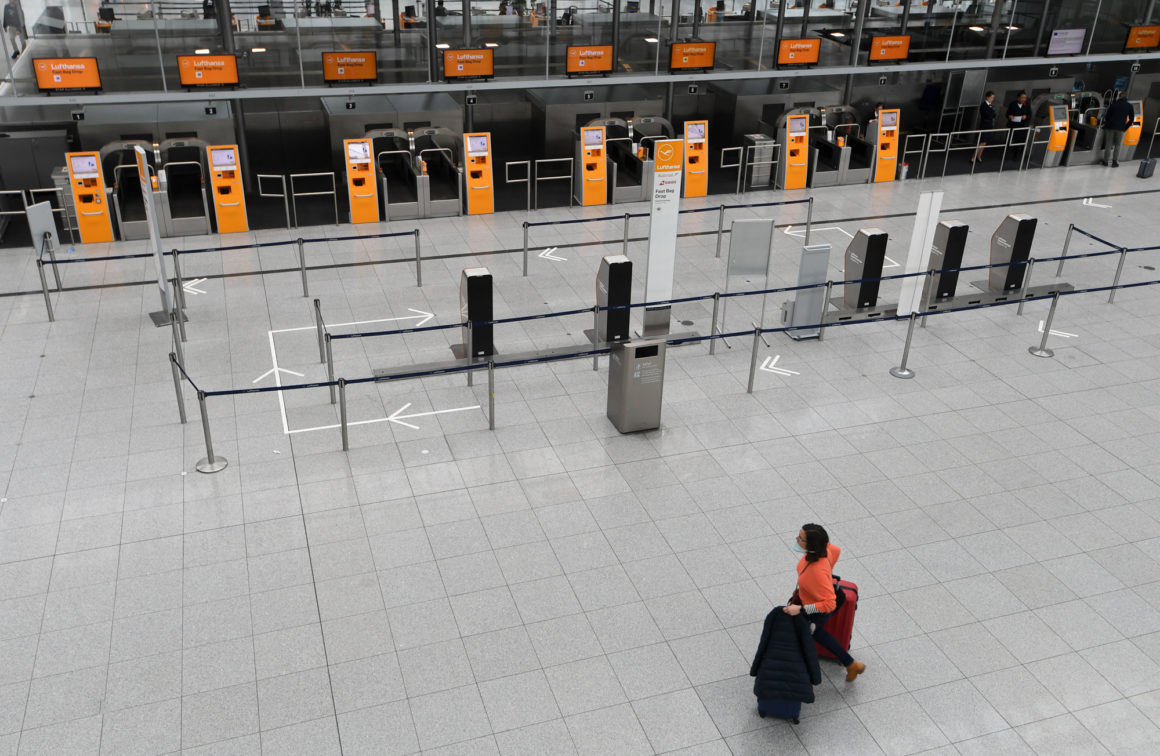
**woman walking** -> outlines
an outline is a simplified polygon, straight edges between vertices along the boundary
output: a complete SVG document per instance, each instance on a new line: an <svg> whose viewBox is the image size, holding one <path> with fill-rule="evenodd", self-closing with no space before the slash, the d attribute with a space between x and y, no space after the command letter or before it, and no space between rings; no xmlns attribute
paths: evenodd
<svg viewBox="0 0 1160 756"><path fill-rule="evenodd" d="M782 610L792 616L803 612L814 626L813 637L816 642L829 651L845 666L847 671L846 679L849 683L865 670L866 665L855 660L849 653L825 628L825 624L837 607L837 596L835 592L832 570L840 555L840 548L830 543L826 530L821 525L809 523L803 526L796 539L794 550L802 554L797 566L797 590L791 603Z"/></svg>

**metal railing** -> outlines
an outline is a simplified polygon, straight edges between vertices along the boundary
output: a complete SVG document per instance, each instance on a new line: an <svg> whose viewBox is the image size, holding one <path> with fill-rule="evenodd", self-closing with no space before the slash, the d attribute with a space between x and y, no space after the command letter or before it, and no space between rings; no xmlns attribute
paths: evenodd
<svg viewBox="0 0 1160 756"><path fill-rule="evenodd" d="M334 208L335 225L340 225L340 218L338 208L336 186L336 178L334 172L316 172L310 173L289 174L290 196L295 228L298 226L297 207L297 197L323 196L331 195ZM319 191L298 191L297 180L324 178L329 180L330 189Z"/></svg>
<svg viewBox="0 0 1160 756"><path fill-rule="evenodd" d="M526 185L526 192L527 196L526 205L526 211L531 211L532 207L532 199L531 195L532 191L532 170L531 161L527 160L521 161L509 161L505 163L505 169L504 176L506 184L515 184L522 183ZM510 172L513 165L523 167L525 172L523 178L512 178Z"/></svg>
<svg viewBox="0 0 1160 756"><path fill-rule="evenodd" d="M271 198L280 198L283 200L286 226L288 230L292 227L291 218L290 200L288 196L286 178L284 175L276 174L257 174L256 178L257 182L258 193L260 197ZM266 192L262 184L263 180L275 180L279 180L281 187L280 193ZM294 222L296 226L296 218Z"/></svg>
<svg viewBox="0 0 1160 756"><path fill-rule="evenodd" d="M533 209L538 209L539 189L541 181L549 181L568 180L569 205L570 209L574 203L574 193L572 189L574 181L575 159L571 157L563 158L538 159L534 161L533 171L534 195ZM541 166L549 164L560 164L566 162L568 170L567 174L543 176L541 174Z"/></svg>

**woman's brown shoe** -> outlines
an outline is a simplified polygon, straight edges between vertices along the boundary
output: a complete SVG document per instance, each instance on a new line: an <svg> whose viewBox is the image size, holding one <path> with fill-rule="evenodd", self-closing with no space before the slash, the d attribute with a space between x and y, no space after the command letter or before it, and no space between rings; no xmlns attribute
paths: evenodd
<svg viewBox="0 0 1160 756"><path fill-rule="evenodd" d="M856 677L866 670L866 665L861 662L855 661L846 667L847 672L846 679L847 682L854 681Z"/></svg>

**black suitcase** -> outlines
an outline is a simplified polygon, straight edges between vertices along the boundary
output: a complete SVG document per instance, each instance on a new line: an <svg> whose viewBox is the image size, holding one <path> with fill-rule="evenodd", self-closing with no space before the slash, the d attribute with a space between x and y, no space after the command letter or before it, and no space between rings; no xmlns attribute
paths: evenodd
<svg viewBox="0 0 1160 756"><path fill-rule="evenodd" d="M758 713L761 718L770 717L782 718L790 720L794 724L798 724L801 710L801 702L784 701L772 699L758 699Z"/></svg>
<svg viewBox="0 0 1160 756"><path fill-rule="evenodd" d="M1142 178L1149 178L1153 175L1156 163L1155 158L1147 158L1140 162L1137 173L1137 177Z"/></svg>

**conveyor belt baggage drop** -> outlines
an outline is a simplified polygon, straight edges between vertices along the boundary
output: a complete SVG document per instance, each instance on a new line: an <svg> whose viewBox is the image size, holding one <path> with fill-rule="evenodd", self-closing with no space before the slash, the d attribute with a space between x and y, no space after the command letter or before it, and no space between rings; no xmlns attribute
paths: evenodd
<svg viewBox="0 0 1160 756"><path fill-rule="evenodd" d="M493 281L492 276L486 267L464 268L461 275L460 298L461 321L472 323L469 330L465 325L462 331L464 354L468 355L467 349L470 342L470 358L485 357L494 354L493 332L494 326L489 323L493 318Z"/></svg>
<svg viewBox="0 0 1160 756"><path fill-rule="evenodd" d="M987 288L993 292L1002 292L1020 289L1023 283L1023 278L1033 241L1037 224L1037 219L1025 214L1010 214L1003 220L991 239L990 256L990 264L1001 266L989 268L988 275ZM1001 265L1008 262L1021 263L1013 265Z"/></svg>
<svg viewBox="0 0 1160 756"><path fill-rule="evenodd" d="M923 301L929 305L955 296L959 274L969 230L968 225L956 220L941 221L937 226L927 269L935 272L924 285Z"/></svg>
<svg viewBox="0 0 1160 756"><path fill-rule="evenodd" d="M596 281L596 303L600 308L611 307L621 307L625 309L599 309L597 316L597 329L594 341L598 343L622 341L629 339L631 310L626 306L631 304L632 262L627 256L619 254L603 256Z"/></svg>
<svg viewBox="0 0 1160 756"><path fill-rule="evenodd" d="M865 228L859 230L846 249L844 276L846 281L856 282L843 284L843 307L850 309L857 309L873 307L877 304L878 293L882 274L888 237L887 231L877 228Z"/></svg>

